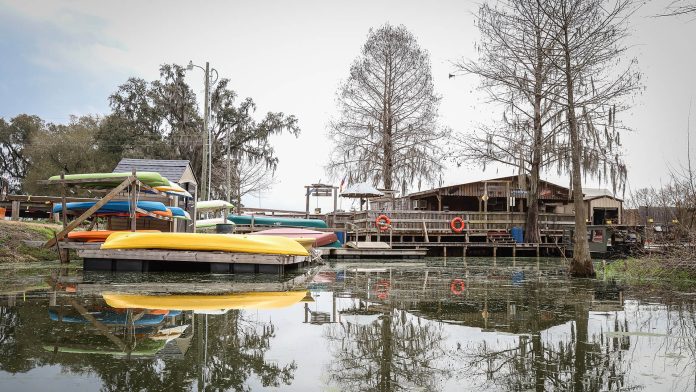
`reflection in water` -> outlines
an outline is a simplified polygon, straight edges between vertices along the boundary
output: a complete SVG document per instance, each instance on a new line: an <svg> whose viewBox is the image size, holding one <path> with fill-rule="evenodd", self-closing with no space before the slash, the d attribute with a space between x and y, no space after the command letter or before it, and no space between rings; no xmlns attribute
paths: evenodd
<svg viewBox="0 0 696 392"><path fill-rule="evenodd" d="M469 260L467 264L340 264L287 277L192 275L83 275L79 270L59 271L38 281L36 272L19 272L0 277L0 384L6 389L53 390L60 388L41 380L94 380L80 388L107 391L156 390L256 390L268 388L291 390L399 391L403 390L578 391L693 391L696 386L696 297L687 295L671 296L644 293L609 282L566 279L556 262L525 262Z"/></svg>

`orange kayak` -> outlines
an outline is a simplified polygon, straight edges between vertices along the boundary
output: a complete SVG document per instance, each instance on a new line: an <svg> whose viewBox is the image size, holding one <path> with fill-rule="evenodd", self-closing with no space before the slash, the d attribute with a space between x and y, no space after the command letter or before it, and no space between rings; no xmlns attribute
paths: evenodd
<svg viewBox="0 0 696 392"><path fill-rule="evenodd" d="M104 242L110 234L124 231L100 230L96 230L94 231L80 231L72 232L68 233L68 238L75 241L90 242ZM138 230L138 232L161 232L158 230Z"/></svg>

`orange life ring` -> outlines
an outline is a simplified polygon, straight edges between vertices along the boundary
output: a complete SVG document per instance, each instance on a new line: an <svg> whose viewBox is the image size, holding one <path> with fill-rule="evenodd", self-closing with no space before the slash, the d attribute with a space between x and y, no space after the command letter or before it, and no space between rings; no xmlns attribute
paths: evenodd
<svg viewBox="0 0 696 392"><path fill-rule="evenodd" d="M464 291L466 287L465 283L463 280L459 279L453 279L450 284L450 289L451 293L457 295L461 295Z"/></svg>
<svg viewBox="0 0 696 392"><path fill-rule="evenodd" d="M388 280L381 280L377 282L375 290L378 298L382 300L386 300L387 299L389 295L390 283Z"/></svg>
<svg viewBox="0 0 696 392"><path fill-rule="evenodd" d="M379 230L383 232L389 230L390 224L391 226L391 221L389 217L383 214L376 218L375 223Z"/></svg>
<svg viewBox="0 0 696 392"><path fill-rule="evenodd" d="M460 233L465 229L466 225L465 221L460 217L456 217L450 221L450 227L452 231L456 233Z"/></svg>

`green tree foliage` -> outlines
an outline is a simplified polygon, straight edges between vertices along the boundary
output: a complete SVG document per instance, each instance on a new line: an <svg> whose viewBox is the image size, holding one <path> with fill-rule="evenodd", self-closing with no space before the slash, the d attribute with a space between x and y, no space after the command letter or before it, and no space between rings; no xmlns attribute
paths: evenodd
<svg viewBox="0 0 696 392"><path fill-rule="evenodd" d="M77 173L111 171L119 158L118 154L109 154L100 150L95 139L104 121L101 117L92 116L71 117L69 124L50 124L43 130L34 135L24 151L24 157L30 164L22 183L22 189L29 194L37 194L46 193L46 186L37 184L37 181L46 179L51 176L62 173L68 174Z"/></svg>
<svg viewBox="0 0 696 392"><path fill-rule="evenodd" d="M196 101L196 95L185 80L185 68L174 64L160 66L160 80L149 82L136 78L131 78L109 97L113 114L106 119L107 124L99 135L97 143L101 149L127 157L140 158L189 159L196 173L200 173L203 162L203 119ZM251 97L237 103L237 93L229 88L229 79L222 79L213 87L211 95L211 122L213 167L226 165L229 158L231 165L236 165L235 157L255 162L262 161L274 169L278 161L268 137L287 131L296 136L301 132L296 117L279 112L269 112L260 122L251 117L257 108ZM226 171L213 170L213 188L212 197L219 197L225 193ZM227 154L228 133L231 154Z"/></svg>
<svg viewBox="0 0 696 392"><path fill-rule="evenodd" d="M31 139L45 129L45 123L37 116L22 114L13 118L8 122L4 119L0 118L0 189L4 183L7 184L10 191L16 192L21 190L21 184L22 180L26 175L30 162L25 151Z"/></svg>

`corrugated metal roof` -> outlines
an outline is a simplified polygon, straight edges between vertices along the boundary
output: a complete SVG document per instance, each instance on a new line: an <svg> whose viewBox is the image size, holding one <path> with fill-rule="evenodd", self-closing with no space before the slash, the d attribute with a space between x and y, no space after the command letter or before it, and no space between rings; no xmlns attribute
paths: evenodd
<svg viewBox="0 0 696 392"><path fill-rule="evenodd" d="M157 172L172 181L179 182L187 168L190 164L190 160L160 160L123 158L117 165L113 171L114 172L129 172L134 169L137 171L144 171Z"/></svg>

